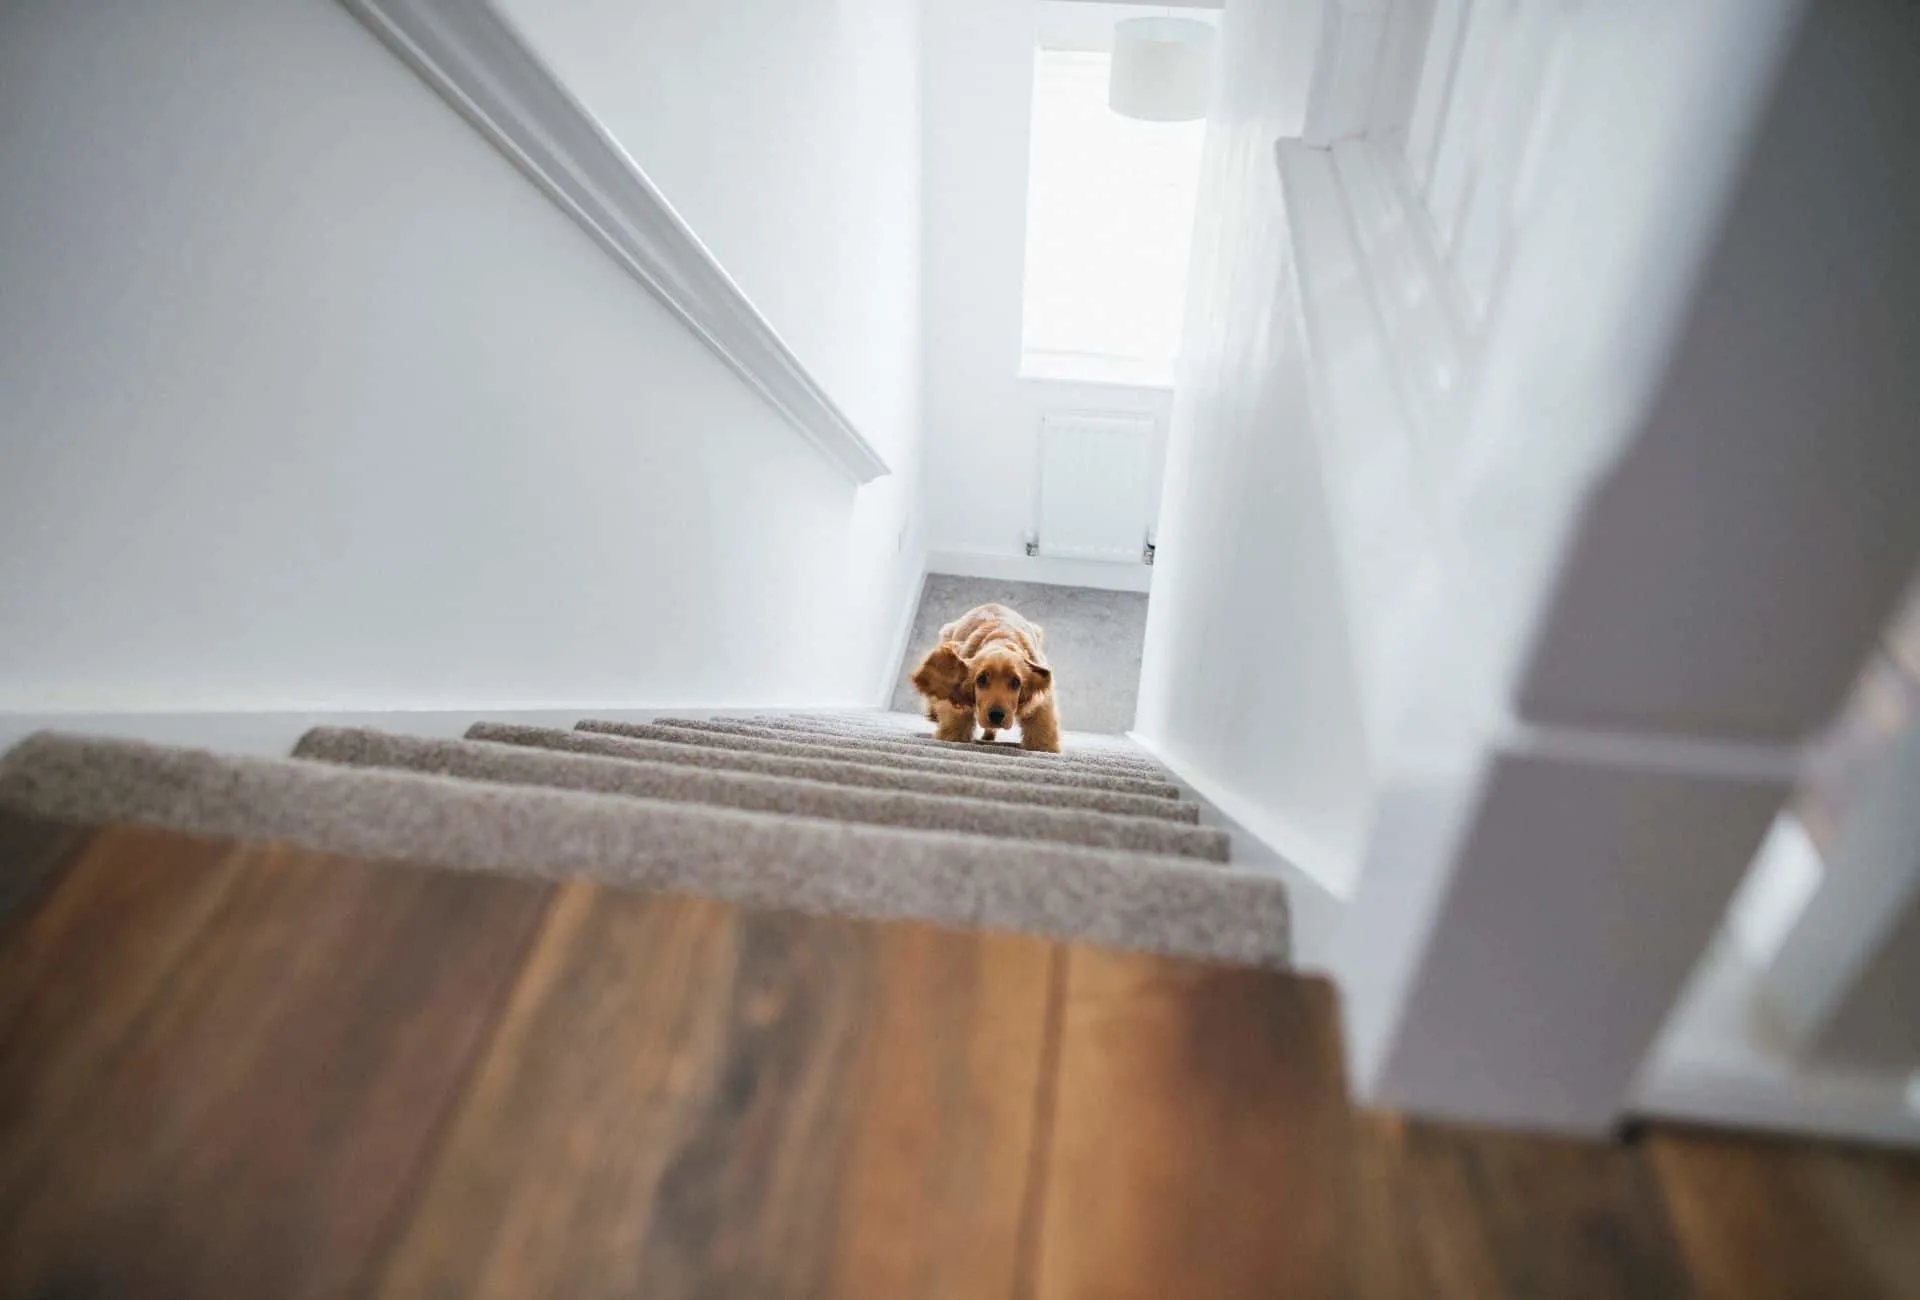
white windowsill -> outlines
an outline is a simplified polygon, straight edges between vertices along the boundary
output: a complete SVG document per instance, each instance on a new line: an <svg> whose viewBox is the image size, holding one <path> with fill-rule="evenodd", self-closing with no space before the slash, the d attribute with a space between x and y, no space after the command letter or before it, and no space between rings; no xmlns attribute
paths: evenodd
<svg viewBox="0 0 1920 1300"><path fill-rule="evenodd" d="M1174 386L1174 372L1171 366L1124 358L1067 353L1027 351L1022 353L1018 376L1022 380L1045 382L1061 382L1171 391Z"/></svg>

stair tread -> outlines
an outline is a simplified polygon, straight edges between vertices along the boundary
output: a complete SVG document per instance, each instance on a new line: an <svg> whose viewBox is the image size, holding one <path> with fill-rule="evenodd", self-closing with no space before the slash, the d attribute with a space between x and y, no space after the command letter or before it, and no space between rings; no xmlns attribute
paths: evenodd
<svg viewBox="0 0 1920 1300"><path fill-rule="evenodd" d="M923 712L909 712L873 709L850 709L836 712L808 711L768 712L746 715L758 719L778 719L802 722L852 725L925 734L930 725ZM1110 733L1063 729L1060 733L1063 745L1094 750L1107 750L1144 755L1144 751L1127 736Z"/></svg>
<svg viewBox="0 0 1920 1300"><path fill-rule="evenodd" d="M640 760L796 777L835 784L961 796L1004 804L1079 808L1195 824L1199 819L1199 805L1191 801L1105 790L921 770L890 765L887 760L855 761L813 753L797 756L586 731L533 727L520 724L480 722L467 729L467 738L553 750L586 753L623 760Z"/></svg>
<svg viewBox="0 0 1920 1300"><path fill-rule="evenodd" d="M860 736L895 741L908 741L929 746L960 746L969 742L942 741L933 735L931 723L921 718L916 726L880 725L857 721L807 717L764 715L726 720L810 735ZM1096 747L1071 734L1063 736L1060 756L1024 750L1011 741L971 742L973 748L996 752L1008 752L1040 759L1057 757L1105 767L1136 770L1157 778L1165 771L1151 758L1126 742L1114 747Z"/></svg>
<svg viewBox="0 0 1920 1300"><path fill-rule="evenodd" d="M1288 964L1288 912L1285 886L1276 879L1178 857L1030 842L1013 849L985 837L793 818L775 814L281 758L227 755L136 741L37 733L0 758L0 805L19 813L81 824L127 822L211 835L289 842L345 854L549 876L582 874L631 886L701 894L762 906L1019 930L1122 947L1278 968Z"/></svg>
<svg viewBox="0 0 1920 1300"><path fill-rule="evenodd" d="M1026 765L1066 768L1155 781L1165 781L1165 771L1147 759L1091 756L1083 753L1058 756L1023 749L1011 740L950 741L928 734L916 734L887 730L831 729L809 725L771 722L756 725L757 729L827 741L877 742L893 746L912 746L917 752L1010 758Z"/></svg>
<svg viewBox="0 0 1920 1300"><path fill-rule="evenodd" d="M819 714L784 712L762 712L741 718L727 718L732 722L750 722L763 726L854 735L873 735L882 739L913 739L935 743L959 743L934 739L933 726L924 715L890 711L885 714ZM1096 732L1061 732L1060 743L1061 757L1092 758L1161 775L1165 769L1126 735L1103 735ZM994 741L999 748L1019 749L1013 741Z"/></svg>
<svg viewBox="0 0 1920 1300"><path fill-rule="evenodd" d="M1084 771L1136 779L1159 781L1165 779L1160 769L1145 760L1101 755L1030 751L1008 741L946 741L928 734L834 730L823 724L762 721L734 717L657 719L658 724L733 734L750 734L781 738L801 738L808 743L869 745L897 752L1015 765L1024 770L1061 770Z"/></svg>
<svg viewBox="0 0 1920 1300"><path fill-rule="evenodd" d="M582 790L595 793L680 801L779 813L789 816L981 835L1000 840L1042 840L1226 862L1229 842L1224 832L1177 822L1084 810L1015 805L940 794L851 787L803 779L525 748L476 740L443 740L396 735L372 729L321 727L308 731L294 747L294 757L361 766L430 772L465 779Z"/></svg>
<svg viewBox="0 0 1920 1300"><path fill-rule="evenodd" d="M793 756L836 756L865 762L884 762L913 770L982 776L1001 774L1003 779L1111 790L1175 799L1181 792L1172 784L1104 773L1036 766L1007 767L992 759L963 754L927 753L914 746L859 742L835 743L781 738L778 732L757 733L718 729L680 720L651 723L627 723L589 719L576 724L578 730L724 748L747 749Z"/></svg>

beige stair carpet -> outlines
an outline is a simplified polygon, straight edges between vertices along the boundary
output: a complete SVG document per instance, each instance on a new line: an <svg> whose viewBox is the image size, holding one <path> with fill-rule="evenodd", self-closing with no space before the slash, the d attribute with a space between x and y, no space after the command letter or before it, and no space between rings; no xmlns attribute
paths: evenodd
<svg viewBox="0 0 1920 1300"><path fill-rule="evenodd" d="M905 713L869 709L830 713L795 712L748 714L752 721L778 720L834 728L852 728L923 735L931 735L932 725L925 717L924 711ZM1062 743L1076 750L1095 753L1108 752L1144 756L1138 746L1124 735L1075 730L1062 730Z"/></svg>
<svg viewBox="0 0 1920 1300"><path fill-rule="evenodd" d="M1200 810L1196 802L1083 788L902 769L879 762L850 762L829 758L788 756L583 731L571 731L483 721L468 728L467 739L608 757L799 778L837 784L986 800L994 802L1089 810L1197 824Z"/></svg>
<svg viewBox="0 0 1920 1300"><path fill-rule="evenodd" d="M736 718L702 719L657 719L661 724L708 731L786 739L804 739L811 743L854 744L913 755L934 755L961 761L980 761L1004 765L1009 771L1017 763L1023 770L1076 771L1155 781L1163 780L1160 771L1147 760L1123 755L1061 754L1025 750L1013 743L944 741L928 735L856 733L816 729L804 724L759 722Z"/></svg>
<svg viewBox="0 0 1920 1300"><path fill-rule="evenodd" d="M872 764L883 763L896 769L996 779L1018 779L1032 783L1111 791L1170 799L1179 798L1180 790L1171 784L1038 767L1015 770L977 759L923 754L913 747L893 749L860 744L831 745L690 728L677 722L631 723L588 720L577 724L577 730L675 743L784 755L790 757L834 759Z"/></svg>
<svg viewBox="0 0 1920 1300"><path fill-rule="evenodd" d="M321 727L308 731L294 747L294 757L359 766L426 772L472 780L567 789L776 813L788 816L988 836L1000 840L1053 842L1226 862L1229 843L1224 832L1157 819L1120 816L1092 811L1055 809L931 794L863 789L801 779L536 750L480 741L422 739L366 729Z"/></svg>
<svg viewBox="0 0 1920 1300"><path fill-rule="evenodd" d="M760 727L822 735L838 735L890 740L908 740L928 745L954 744L934 738L933 724L922 717L885 722L871 721L857 715L844 718L825 718L815 715L758 715L729 721L742 721ZM1109 765L1158 777L1162 769L1127 740L1084 733L1064 733L1061 738L1063 756L1102 761ZM1002 739L993 744L1018 751L1018 742ZM896 718L900 715L876 715L872 718Z"/></svg>
<svg viewBox="0 0 1920 1300"><path fill-rule="evenodd" d="M1005 842L980 836L841 823L732 809L288 759L231 756L148 743L40 733L0 757L0 806L20 814L86 825L128 821L202 834L282 841L371 858L546 875L587 875L638 887L696 893L763 906L1024 930L1055 937L1271 967L1288 963L1288 909L1280 881L1184 858L1029 842L1010 852Z"/></svg>

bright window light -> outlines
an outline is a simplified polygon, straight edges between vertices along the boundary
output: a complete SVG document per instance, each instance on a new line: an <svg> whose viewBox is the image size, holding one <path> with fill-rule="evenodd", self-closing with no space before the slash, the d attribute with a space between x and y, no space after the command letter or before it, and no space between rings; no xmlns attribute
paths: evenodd
<svg viewBox="0 0 1920 1300"><path fill-rule="evenodd" d="M1205 122L1155 123L1123 118L1106 107L1110 57L1104 53L1041 49L1036 58L1025 267L1022 373L1032 376L1167 385L1177 355Z"/></svg>

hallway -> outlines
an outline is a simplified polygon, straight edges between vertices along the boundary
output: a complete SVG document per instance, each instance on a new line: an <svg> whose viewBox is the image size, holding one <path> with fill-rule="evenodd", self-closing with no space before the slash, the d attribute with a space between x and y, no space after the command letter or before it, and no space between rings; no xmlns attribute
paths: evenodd
<svg viewBox="0 0 1920 1300"><path fill-rule="evenodd" d="M1121 735L1132 727L1138 691L1148 598L1146 594L929 573L923 585L912 634L897 679L891 707L896 712L919 714L923 704L907 679L926 652L937 644L940 628L979 604L998 603L1010 606L1045 629L1045 649L1054 673L1065 730Z"/></svg>

